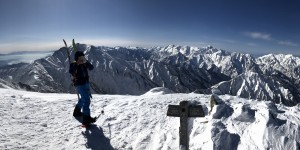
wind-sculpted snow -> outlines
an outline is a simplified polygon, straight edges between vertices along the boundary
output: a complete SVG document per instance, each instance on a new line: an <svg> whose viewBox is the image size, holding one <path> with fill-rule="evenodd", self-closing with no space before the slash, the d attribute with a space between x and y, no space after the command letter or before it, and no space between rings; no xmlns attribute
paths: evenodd
<svg viewBox="0 0 300 150"><path fill-rule="evenodd" d="M170 90L163 88L158 88L150 90L145 94L140 96L120 95L100 95L94 94L91 105L91 112L92 116L99 114L104 109L104 113L95 124L88 129L80 129L80 124L72 115L77 98L76 94L47 94L21 91L0 88L0 119L2 120L0 134L0 149L105 149L131 149L135 150L154 149L179 149L179 131L180 119L177 117L167 117L167 113L168 105L178 105L180 101L185 100L195 104L202 105L205 111L205 117L197 118L189 118L188 124L189 145L191 150L206 149L231 150L235 149L240 150L286 149L293 150L298 150L300 143L300 106L289 107L271 102L245 99L227 95L219 96L218 101L218 105L214 105L210 114L210 105L211 95L198 94L194 93L185 94L181 93L161 92Z"/></svg>
<svg viewBox="0 0 300 150"><path fill-rule="evenodd" d="M162 87L156 87L158 88L154 88L149 91L143 95L146 95L144 96L149 95L156 95L169 94L173 94L174 92L169 89Z"/></svg>
<svg viewBox="0 0 300 150"><path fill-rule="evenodd" d="M224 94L229 94L249 98L271 101L291 106L295 105L300 102L300 59L291 55L275 55L271 54L257 58L252 57L251 55L226 51L214 48L210 46L202 48L186 46L179 46L171 45L164 47L157 47L148 49L135 47L107 47L101 46L97 47L83 44L77 44L78 50L82 51L86 54L86 58L95 66L94 70L90 72L90 77L93 93L118 94L129 94L140 95L156 87L164 87L176 92L187 93L191 92L206 93L211 93L212 89L217 88ZM62 48L54 52L52 56L37 60L29 64L22 64L6 66L0 68L0 78L5 81L5 85L19 89L21 88L33 91L46 92L75 92L71 82L71 75L68 73L69 65L66 48ZM74 52L70 46L71 52L71 61L74 60Z"/></svg>

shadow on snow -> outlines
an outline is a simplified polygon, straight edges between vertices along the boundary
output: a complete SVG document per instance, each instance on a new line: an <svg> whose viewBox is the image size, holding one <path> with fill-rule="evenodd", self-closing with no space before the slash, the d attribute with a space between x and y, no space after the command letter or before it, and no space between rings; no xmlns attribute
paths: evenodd
<svg viewBox="0 0 300 150"><path fill-rule="evenodd" d="M93 150L114 150L114 149L110 143L110 139L106 138L101 127L97 127L96 125L92 125L86 129L87 130L82 132L82 133L84 137L85 137L87 141L85 146L87 147L85 148L89 148Z"/></svg>

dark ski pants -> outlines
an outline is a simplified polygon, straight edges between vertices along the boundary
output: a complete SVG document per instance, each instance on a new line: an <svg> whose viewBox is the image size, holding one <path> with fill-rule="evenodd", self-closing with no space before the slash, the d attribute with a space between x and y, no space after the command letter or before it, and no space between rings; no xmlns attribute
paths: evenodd
<svg viewBox="0 0 300 150"><path fill-rule="evenodd" d="M89 83L87 83L83 85L78 85L77 87L77 91L80 95L80 98L76 106L77 107L81 109L82 109L83 115L90 116L90 107L89 109L90 103L90 98L91 94L90 91L90 87Z"/></svg>

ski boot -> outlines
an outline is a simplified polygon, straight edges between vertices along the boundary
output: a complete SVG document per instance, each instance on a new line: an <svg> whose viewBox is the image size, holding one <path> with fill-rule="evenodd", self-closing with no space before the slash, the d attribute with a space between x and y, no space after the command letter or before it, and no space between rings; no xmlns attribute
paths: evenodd
<svg viewBox="0 0 300 150"><path fill-rule="evenodd" d="M82 125L86 126L90 126L89 125L96 122L96 118L90 117L92 116L83 115L83 120Z"/></svg>
<svg viewBox="0 0 300 150"><path fill-rule="evenodd" d="M76 117L81 117L83 115L80 108L79 107L75 107L74 112L73 110L73 115L76 119Z"/></svg>

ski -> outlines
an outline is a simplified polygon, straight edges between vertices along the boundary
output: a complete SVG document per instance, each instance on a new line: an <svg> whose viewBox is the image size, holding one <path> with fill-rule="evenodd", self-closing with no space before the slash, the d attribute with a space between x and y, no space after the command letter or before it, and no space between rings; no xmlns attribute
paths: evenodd
<svg viewBox="0 0 300 150"><path fill-rule="evenodd" d="M66 41L63 39L64 44L66 48L68 56L69 66L71 64L70 55L70 50L68 46L67 45ZM75 89L75 90L77 94L78 100L80 99L79 94L74 84L72 84ZM75 44L75 46L74 51L76 48L75 41L73 38L73 48Z"/></svg>
<svg viewBox="0 0 300 150"><path fill-rule="evenodd" d="M63 41L65 45L67 51L69 64L71 64L70 57L70 53L69 49L65 40L63 38Z"/></svg>
<svg viewBox="0 0 300 150"><path fill-rule="evenodd" d="M72 41L72 45L75 53L76 53L77 49L74 38Z"/></svg>

